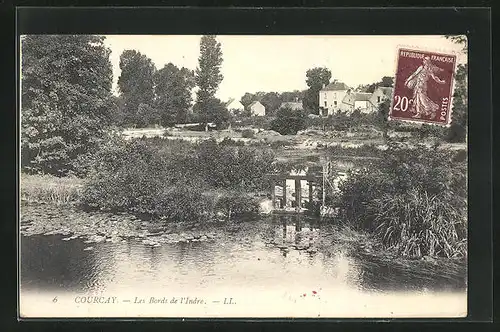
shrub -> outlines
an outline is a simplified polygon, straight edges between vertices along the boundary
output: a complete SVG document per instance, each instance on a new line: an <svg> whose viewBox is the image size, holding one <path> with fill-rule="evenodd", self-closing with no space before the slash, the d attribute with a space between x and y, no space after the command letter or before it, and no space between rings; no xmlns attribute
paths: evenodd
<svg viewBox="0 0 500 332"><path fill-rule="evenodd" d="M263 174L269 172L273 164L274 156L270 151L245 147L236 147L219 144L214 140L210 140L196 144L180 141L156 138L127 141L121 140L110 142L99 151L93 168L85 184L82 196L82 204L87 207L116 211L125 211L153 217L164 217L174 220L185 220L207 218L213 213L213 202L204 193L220 188L227 189L258 190L267 186ZM237 212L239 208L236 207L232 210Z"/></svg>
<svg viewBox="0 0 500 332"><path fill-rule="evenodd" d="M466 161L459 159L459 153L453 151L430 149L420 146L413 149L390 146L388 150L383 152L381 158L370 166L361 170L349 172L348 179L339 184L340 192L337 203L341 209L346 222L352 226L375 233L387 248L396 248L406 255L411 256L434 255L450 257L463 256L466 236L467 197L466 180Z"/></svg>
<svg viewBox="0 0 500 332"><path fill-rule="evenodd" d="M254 138L255 136L254 131L251 129L244 129L241 133L243 138Z"/></svg>
<svg viewBox="0 0 500 332"><path fill-rule="evenodd" d="M237 141L228 137L226 137L218 144L221 146L229 146L238 147L243 146L246 144L242 141Z"/></svg>
<svg viewBox="0 0 500 332"><path fill-rule="evenodd" d="M215 207L216 211L221 212L229 219L235 216L239 216L247 214L254 214L258 213L259 207L257 202L255 198L247 194L240 192L231 192L227 191L215 199Z"/></svg>
<svg viewBox="0 0 500 332"><path fill-rule="evenodd" d="M278 132L282 135L295 135L298 131L306 128L306 116L304 112L299 110L294 110L290 108L282 108L277 111L276 117L271 123L271 129Z"/></svg>

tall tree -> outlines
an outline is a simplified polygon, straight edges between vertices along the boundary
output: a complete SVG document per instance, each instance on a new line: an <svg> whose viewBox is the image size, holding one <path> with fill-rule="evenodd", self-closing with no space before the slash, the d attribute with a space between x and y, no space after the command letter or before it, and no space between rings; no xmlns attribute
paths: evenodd
<svg viewBox="0 0 500 332"><path fill-rule="evenodd" d="M142 112L146 109L150 109L154 101L154 74L156 70L152 60L146 56L135 50L125 50L121 55L119 64L121 72L118 82L119 90L124 102L124 108L125 122L134 125L139 125L144 124L143 116ZM144 104L140 111L139 104Z"/></svg>
<svg viewBox="0 0 500 332"><path fill-rule="evenodd" d="M209 107L219 103L214 99L218 88L223 79L223 75L221 73L221 66L223 61L221 45L217 40L215 35L205 35L201 37L200 48L199 64L195 73L195 81L198 87L197 96L197 104L195 108L202 122L206 123L211 121L217 116L217 112Z"/></svg>
<svg viewBox="0 0 500 332"><path fill-rule="evenodd" d="M21 131L21 144L22 166L26 171L49 173L61 176L70 173L79 173L81 169L78 159L87 153L91 153L105 134L106 127L110 122L110 110L113 106L111 90L112 86L112 67L109 59L110 51L103 43L104 37L85 35L30 35L22 38Z"/></svg>
<svg viewBox="0 0 500 332"><path fill-rule="evenodd" d="M310 113L317 114L319 113L319 92L323 87L325 85L329 84L332 75L330 70L326 68L317 67L307 70L306 75L306 83L309 88L306 92L305 98L303 100L303 105L304 109Z"/></svg>
<svg viewBox="0 0 500 332"><path fill-rule="evenodd" d="M194 75L193 71L183 67L180 69L170 62L160 70L155 73L155 90L156 96L155 107L158 111L162 125L168 126L177 123L184 123L187 121L188 111L192 101L191 90L195 87Z"/></svg>

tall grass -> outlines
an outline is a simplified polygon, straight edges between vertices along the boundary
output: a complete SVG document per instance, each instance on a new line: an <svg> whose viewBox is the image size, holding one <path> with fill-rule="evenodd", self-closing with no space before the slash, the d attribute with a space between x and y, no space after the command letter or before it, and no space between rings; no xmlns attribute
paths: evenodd
<svg viewBox="0 0 500 332"><path fill-rule="evenodd" d="M389 196L385 195L370 202L368 209L374 216L373 222L376 226L375 233L386 247L390 249L396 249L401 256L407 257L437 256L451 258L465 257L467 252L466 244L467 222L465 213L449 203L452 198L446 193L435 195L430 195L426 192L418 191L413 189L406 195Z"/></svg>
<svg viewBox="0 0 500 332"><path fill-rule="evenodd" d="M21 200L28 202L44 202L58 204L62 204L75 203L79 201L82 185L82 180L75 177L57 177L49 175L32 175L21 173L20 186Z"/></svg>
<svg viewBox="0 0 500 332"><path fill-rule="evenodd" d="M382 158L375 162L369 164L363 169L349 172L348 178L339 184L340 194L334 198L336 206L340 208L343 221L354 227L374 234L387 249L395 249L401 256L410 257L435 256L453 258L462 258L466 256L467 221L467 191L466 180L467 161L460 157L463 153L419 146L411 150L392 146L382 153Z"/></svg>

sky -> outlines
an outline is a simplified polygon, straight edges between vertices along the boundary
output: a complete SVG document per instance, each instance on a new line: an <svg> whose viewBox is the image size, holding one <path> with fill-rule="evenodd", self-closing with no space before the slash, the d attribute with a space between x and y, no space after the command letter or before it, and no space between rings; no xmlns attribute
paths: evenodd
<svg viewBox="0 0 500 332"><path fill-rule="evenodd" d="M280 92L306 89L305 76L308 69L316 67L325 67L331 70L333 79L343 82L352 87L377 82L384 76L394 76L398 46L403 46L445 52L453 52L457 54L459 63L466 62L466 55L461 52L462 46L453 43L442 36L268 36L240 36L220 35L216 37L221 44L223 55L221 71L224 77L216 96L224 101L234 98L238 100L247 92L254 93L258 91L273 91ZM198 65L200 35L106 35L105 43L111 50L111 60L113 67L115 93L117 93L117 81L120 74L119 59L122 52L127 49L134 49L151 58L158 70L170 62L179 67L184 67L194 70Z"/></svg>

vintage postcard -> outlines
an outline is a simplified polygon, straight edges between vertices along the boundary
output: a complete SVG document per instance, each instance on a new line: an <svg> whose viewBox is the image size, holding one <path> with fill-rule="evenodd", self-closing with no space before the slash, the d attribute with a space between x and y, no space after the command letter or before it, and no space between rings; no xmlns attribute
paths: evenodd
<svg viewBox="0 0 500 332"><path fill-rule="evenodd" d="M406 318L463 317L467 316L467 38L461 36L207 35L36 35L20 36L20 125L19 312L21 318L107 317L216 318Z"/></svg>

